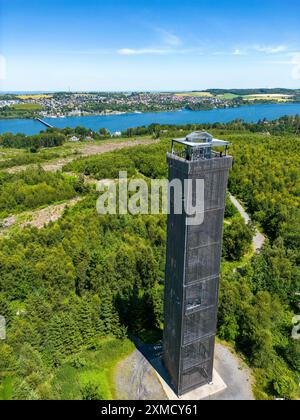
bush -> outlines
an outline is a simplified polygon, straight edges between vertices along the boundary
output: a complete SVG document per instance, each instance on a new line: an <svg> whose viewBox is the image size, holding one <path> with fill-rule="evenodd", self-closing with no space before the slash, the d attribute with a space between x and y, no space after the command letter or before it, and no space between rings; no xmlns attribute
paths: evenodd
<svg viewBox="0 0 300 420"><path fill-rule="evenodd" d="M251 226L247 226L242 219L238 218L233 220L230 224L226 225L224 230L223 251L223 256L228 260L234 261L238 261L250 250L253 236L253 232Z"/></svg>
<svg viewBox="0 0 300 420"><path fill-rule="evenodd" d="M101 392L98 387L95 384L89 383L88 384L84 386L81 390L82 398L82 400L93 401L103 400L105 399L101 393Z"/></svg>

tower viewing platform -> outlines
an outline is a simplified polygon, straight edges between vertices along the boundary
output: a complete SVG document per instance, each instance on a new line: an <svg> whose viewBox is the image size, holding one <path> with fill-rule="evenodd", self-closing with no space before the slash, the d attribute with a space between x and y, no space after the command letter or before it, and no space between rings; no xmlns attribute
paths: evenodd
<svg viewBox="0 0 300 420"><path fill-rule="evenodd" d="M229 142L213 138L213 136L206 132L197 131L192 133L185 138L172 139L172 154L185 159L189 161L193 161L201 159L210 159L216 157L224 157L224 151L225 149L225 156L227 156L230 143ZM222 148L223 151L217 152L212 149L215 148ZM177 151L175 146L176 144L181 146Z"/></svg>

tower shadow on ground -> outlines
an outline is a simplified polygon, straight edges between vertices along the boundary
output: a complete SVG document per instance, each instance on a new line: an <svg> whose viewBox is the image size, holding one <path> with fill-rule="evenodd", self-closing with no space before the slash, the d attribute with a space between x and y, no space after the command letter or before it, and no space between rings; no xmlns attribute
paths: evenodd
<svg viewBox="0 0 300 420"><path fill-rule="evenodd" d="M171 379L164 365L163 360L163 345L162 340L154 344L148 344L143 342L137 337L129 334L129 338L133 341L136 346L137 350L141 353L153 368L158 374L168 385L172 389L175 394L176 390L171 381Z"/></svg>

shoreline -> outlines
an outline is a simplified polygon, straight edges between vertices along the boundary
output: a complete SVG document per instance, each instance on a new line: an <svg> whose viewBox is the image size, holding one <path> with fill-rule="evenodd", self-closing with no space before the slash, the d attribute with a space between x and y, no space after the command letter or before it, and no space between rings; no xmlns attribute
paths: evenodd
<svg viewBox="0 0 300 420"><path fill-rule="evenodd" d="M114 114L104 115L97 115L93 114L84 116L48 119L48 118L41 116L42 119L57 128L62 129L67 127L74 128L80 126L97 132L101 128L105 128L111 132L123 132L131 128L142 127L147 127L153 124L166 125L187 125L212 123L227 123L238 120L242 120L247 123L255 123L264 119L270 121L278 119L285 116L293 116L300 115L300 102L288 102L290 103L270 104L251 104L238 107L215 108L214 110L202 111L183 110L154 112L141 113L143 114L131 113L118 115ZM46 130L43 126L33 118L11 118L0 119L0 135L5 133L33 135Z"/></svg>
<svg viewBox="0 0 300 420"><path fill-rule="evenodd" d="M81 115L71 115L49 116L35 115L31 117L14 116L12 117L4 117L0 116L0 121L11 120L35 120L36 118L56 120L59 119L75 118L94 117L133 115L151 114L154 113L158 114L162 113L183 112L181 111L195 112L210 111L232 109L241 108L247 106L272 105L281 105L296 104L300 104L300 101L288 101L284 102L272 101L260 101L256 102L250 101L247 103L239 104L231 106L227 106L198 109L178 108L179 109L161 110L157 111L153 110L141 111L131 111L129 112L115 111L107 113L88 113Z"/></svg>

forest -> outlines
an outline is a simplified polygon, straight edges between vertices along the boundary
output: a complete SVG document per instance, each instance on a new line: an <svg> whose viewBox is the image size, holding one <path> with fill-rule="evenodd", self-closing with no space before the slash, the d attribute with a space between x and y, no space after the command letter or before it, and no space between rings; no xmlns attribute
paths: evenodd
<svg viewBox="0 0 300 420"><path fill-rule="evenodd" d="M0 217L3 218L10 215L11 213L15 214L22 211L38 208L51 203L69 199L78 195L80 188L77 179L57 173L47 173L41 168L36 170L30 169L20 173L12 174L4 173L0 174Z"/></svg>
<svg viewBox="0 0 300 420"><path fill-rule="evenodd" d="M101 128L96 132L84 127L77 126L79 127L71 128L67 127L63 129L53 128L49 128L45 131L41 131L39 134L28 136L22 133L14 134L8 132L0 135L0 147L6 148L25 149L33 153L35 153L43 148L55 148L61 146L73 136L76 136L80 141L93 140L103 140L111 137L110 133L105 128Z"/></svg>
<svg viewBox="0 0 300 420"><path fill-rule="evenodd" d="M46 173L39 168L12 175L0 172L1 201L0 206L1 217L81 195L83 199L75 206L67 209L59 220L41 229L26 227L0 238L0 313L7 320L7 339L0 342L0 399L108 399L116 397L113 382L115 364L132 352L134 346L128 337L129 332L148 342L160 339L163 325L163 299L166 235L166 217L162 215L133 216L129 215L96 215L97 192L92 187L82 188L82 174L97 179L116 178L120 170L128 170L128 177L163 178L167 175L166 152L170 150L170 139L174 136L183 136L197 127L152 126L128 131L126 135L148 134L159 138L161 142L74 160L63 168L64 173ZM235 347L252 369L255 377L255 395L257 399L299 399L300 359L300 342L291 338L293 316L299 312L296 293L300 291L300 217L299 212L300 190L300 156L299 119L287 117L271 123L253 125L237 122L226 125L205 125L200 127L232 143L230 150L234 157L234 166L230 174L229 189L244 205L256 224L268 238L262 252L254 254L251 247L253 227L246 225L233 205L227 200L222 263L222 276L218 325L218 336Z"/></svg>
<svg viewBox="0 0 300 420"><path fill-rule="evenodd" d="M20 149L24 148L32 150L36 149L36 150L42 147L47 147L47 148L60 146L66 141L66 137L61 133L56 130L48 130L45 132L43 132L37 135L29 136L25 136L24 134L20 134L14 135L10 133L6 133L0 136L0 145L5 148L13 148Z"/></svg>
<svg viewBox="0 0 300 420"><path fill-rule="evenodd" d="M264 119L259 121L256 123L249 123L242 120L235 120L228 123L214 123L198 124L176 125L166 124L168 125L153 124L146 126L130 128L123 133L124 136L129 137L140 135L153 135L158 138L167 134L171 137L176 136L182 136L185 132L189 132L199 130L218 130L218 134L222 135L226 135L231 132L235 133L239 132L244 133L262 133L267 136L272 135L284 135L288 134L299 135L300 129L300 115L294 116L285 116L275 120L268 120Z"/></svg>

